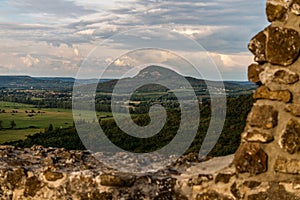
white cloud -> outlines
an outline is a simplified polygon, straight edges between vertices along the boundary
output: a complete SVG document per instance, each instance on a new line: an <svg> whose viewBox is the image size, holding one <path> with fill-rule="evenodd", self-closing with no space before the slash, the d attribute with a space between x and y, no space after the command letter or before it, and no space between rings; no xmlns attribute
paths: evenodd
<svg viewBox="0 0 300 200"><path fill-rule="evenodd" d="M86 29L88 30L84 30L77 32L77 34L82 35L93 35L95 31L95 29Z"/></svg>
<svg viewBox="0 0 300 200"><path fill-rule="evenodd" d="M117 59L113 64L118 67L125 67L129 65L129 63L128 63L124 60Z"/></svg>
<svg viewBox="0 0 300 200"><path fill-rule="evenodd" d="M250 62L251 63L253 61L253 57L250 53L246 52L242 52L237 54L224 54L213 52L214 53L210 53L210 55L213 59L215 63L221 67L223 71L225 71L237 69L246 69Z"/></svg>
<svg viewBox="0 0 300 200"><path fill-rule="evenodd" d="M45 0L36 1L9 0L0 9L0 73L3 73L3 68L8 69L10 73L19 73L62 75L74 75L78 66L87 54L97 45L103 41L121 32L135 28L141 28L145 30L142 34L138 33L112 41L111 46L101 46L97 59L104 63L116 59L115 65L125 68L137 62L133 60L112 58L115 54L111 52L122 52L126 49L131 49L137 46L146 46L157 47L166 46L163 42L170 42L170 48L184 51L188 54L194 53L172 34L162 36L161 33L153 32L148 28L159 27L169 29L190 37L206 48L224 72L237 71L246 71L247 64L252 61L252 56L246 52L246 45L250 38L265 26L265 4L260 0L247 1L243 0L205 0L200 2L195 0L182 1L178 0L114 0L110 1L60 0L49 1ZM157 53L143 57L145 62L154 62L163 63L176 61L168 56ZM29 65L31 71L26 71ZM142 58L133 58L137 60Z"/></svg>
<svg viewBox="0 0 300 200"><path fill-rule="evenodd" d="M28 55L25 56L27 57L21 57L21 59L25 65L25 66L30 67L32 66L40 63L40 60L37 58L35 58L28 54Z"/></svg>
<svg viewBox="0 0 300 200"><path fill-rule="evenodd" d="M121 57L117 59L113 62L112 63L113 66L122 68L123 67L131 68L136 66L139 65L139 59L138 61L135 57L128 55L125 55L121 56Z"/></svg>
<svg viewBox="0 0 300 200"><path fill-rule="evenodd" d="M179 33L184 34L191 37L196 39L200 37L203 37L211 35L217 32L222 30L223 29L227 27L221 26L211 26L207 25L199 26L188 26L182 25L174 28L173 30Z"/></svg>

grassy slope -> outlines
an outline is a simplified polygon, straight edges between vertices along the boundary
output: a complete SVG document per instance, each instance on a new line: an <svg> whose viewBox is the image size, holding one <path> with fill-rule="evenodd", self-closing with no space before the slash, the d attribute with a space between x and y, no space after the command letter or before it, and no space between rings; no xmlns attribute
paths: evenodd
<svg viewBox="0 0 300 200"><path fill-rule="evenodd" d="M6 102L0 102L0 109L5 109L6 113L0 113L0 118L3 122L3 128L10 128L10 120L14 120L16 124L16 129L25 129L33 126L37 128L44 128L48 127L51 122L55 128L60 126L65 127L72 125L72 114L71 110L57 109L40 109L40 110L35 108L31 105L22 104L18 104ZM31 112L33 109L35 113L26 113L26 111ZM19 113L12 113L13 110ZM29 117L30 114L34 116Z"/></svg>
<svg viewBox="0 0 300 200"><path fill-rule="evenodd" d="M73 122L71 110L55 109L43 109L39 110L35 108L31 105L14 103L8 102L0 102L0 109L5 111L5 113L0 113L0 120L3 122L2 125L4 129L0 130L0 143L8 141L23 139L27 136L38 132L44 131L45 128L49 127L49 124L53 124L54 127L67 127L71 126ZM10 120L14 120L16 124L14 130L10 129ZM34 109L36 113L26 113L26 111L32 112L30 111ZM35 116L29 117L28 115L31 114ZM19 113L12 113L13 110ZM36 112L40 111L40 113Z"/></svg>
<svg viewBox="0 0 300 200"><path fill-rule="evenodd" d="M0 144L5 142L23 139L25 139L27 135L31 135L40 132L44 132L45 128L49 128L49 124L52 124L54 128L66 128L72 126L73 122L73 117L72 110L60 109L53 108L47 109L37 109L32 105L0 101L0 110L5 110L5 114L0 112L0 120L3 122L2 125L4 129L0 130ZM103 112L101 113L96 113L99 118L109 119L112 114ZM14 129L10 129L10 121L15 120L16 126ZM31 112L32 109L36 113L26 113L26 111ZM32 114L35 116L29 117L28 115ZM19 113L12 113L13 110ZM40 111L40 113L37 112Z"/></svg>

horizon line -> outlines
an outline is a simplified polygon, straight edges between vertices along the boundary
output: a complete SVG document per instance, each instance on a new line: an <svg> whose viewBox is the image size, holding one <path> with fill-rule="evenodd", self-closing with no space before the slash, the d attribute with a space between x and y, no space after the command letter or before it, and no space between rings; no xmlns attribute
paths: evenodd
<svg viewBox="0 0 300 200"><path fill-rule="evenodd" d="M6 74L8 75L2 74L0 74L0 77L7 76L22 77L42 78L68 78L77 80L76 79L76 77L70 76L51 76L53 75L48 76L38 75L39 76L32 75L20 74L16 75ZM183 77L189 77L202 80L213 81L224 81L229 82L227 81L242 82L251 82L248 80L244 80L242 79L238 80L232 79L214 80L210 80L198 77L186 76ZM93 77L91 78L85 78L77 79L78 80L102 80L106 79L115 80L122 79L118 77L109 77L99 78ZM131 77L122 77L125 78L133 78Z"/></svg>

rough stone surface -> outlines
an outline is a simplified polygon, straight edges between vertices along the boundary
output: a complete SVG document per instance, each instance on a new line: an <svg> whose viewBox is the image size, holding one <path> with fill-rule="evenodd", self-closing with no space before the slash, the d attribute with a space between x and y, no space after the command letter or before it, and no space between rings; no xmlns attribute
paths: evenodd
<svg viewBox="0 0 300 200"><path fill-rule="evenodd" d="M267 4L266 8L267 20L271 22L276 20L280 21L284 21L286 17L286 12L287 10L285 6L281 4L273 4L273 1L268 1Z"/></svg>
<svg viewBox="0 0 300 200"><path fill-rule="evenodd" d="M245 143L240 146L235 155L234 162L237 172L241 173L245 173L247 172L251 174L259 174L267 171L267 159L268 157L266 153L260 148L259 144L253 143Z"/></svg>
<svg viewBox="0 0 300 200"><path fill-rule="evenodd" d="M287 90L271 91L268 87L264 86L260 86L253 95L254 99L266 99L275 100L279 101L288 102L290 101L292 97L291 93Z"/></svg>
<svg viewBox="0 0 300 200"><path fill-rule="evenodd" d="M283 185L279 185L281 184L275 182L271 182L270 184L269 182L269 188L264 192L260 192L256 194L250 195L248 196L248 200L288 200L286 199L293 200L300 200L300 197L297 196L289 192L287 192Z"/></svg>
<svg viewBox="0 0 300 200"><path fill-rule="evenodd" d="M22 168L18 168L14 170L15 171L9 172L7 174L7 181L10 186L14 189L15 187L19 187L22 184L24 184L26 176L26 173L24 169Z"/></svg>
<svg viewBox="0 0 300 200"><path fill-rule="evenodd" d="M234 173L221 173L217 174L217 175L215 179L215 183L219 183L220 182L225 183L229 183L230 179L236 174Z"/></svg>
<svg viewBox="0 0 300 200"><path fill-rule="evenodd" d="M264 63L266 60L266 42L267 38L264 32L265 31L261 31L261 32L257 34L257 35L253 37L248 45L249 50L255 55L255 61L259 63Z"/></svg>
<svg viewBox="0 0 300 200"><path fill-rule="evenodd" d="M278 111L277 111L272 107L274 106L264 105L262 106L254 105L249 115L248 114L247 122L248 122L250 126L267 129L270 129L276 126L277 125Z"/></svg>
<svg viewBox="0 0 300 200"><path fill-rule="evenodd" d="M48 170L43 173L45 177L46 180L49 181L56 181L63 178L64 177L62 173L58 172L53 172L49 170Z"/></svg>
<svg viewBox="0 0 300 200"><path fill-rule="evenodd" d="M236 182L235 182L231 185L230 190L232 194L233 194L235 198L239 199L243 199L244 195L243 197L243 193L242 195L241 193Z"/></svg>
<svg viewBox="0 0 300 200"><path fill-rule="evenodd" d="M40 180L35 176L28 178L26 181L25 187L24 194L25 197L29 196L34 197L39 190L41 189L42 185Z"/></svg>
<svg viewBox="0 0 300 200"><path fill-rule="evenodd" d="M242 184L245 186L251 189L255 188L261 185L261 182L255 181L246 181Z"/></svg>
<svg viewBox="0 0 300 200"><path fill-rule="evenodd" d="M293 181L293 189L295 190L299 190L300 188L300 180L298 179L297 179Z"/></svg>
<svg viewBox="0 0 300 200"><path fill-rule="evenodd" d="M299 122L293 119L291 119L287 124L283 134L279 142L280 147L286 151L291 154L293 154L299 151L300 149L300 126Z"/></svg>
<svg viewBox="0 0 300 200"><path fill-rule="evenodd" d="M286 105L285 110L285 111L289 112L293 115L297 117L300 117L300 104L296 103L292 103L294 104L290 104Z"/></svg>
<svg viewBox="0 0 300 200"><path fill-rule="evenodd" d="M105 186L122 187L128 187L132 186L135 180L135 176L130 175L126 174L121 175L103 174L104 175L100 175L101 185Z"/></svg>
<svg viewBox="0 0 300 200"><path fill-rule="evenodd" d="M300 27L300 0L267 0L267 6L266 10L268 19L272 24L252 38L248 46L249 50L254 54L257 64L250 65L248 69L248 76L249 80L260 85L254 96L257 101L248 116L245 130L242 136L242 142L235 155L221 158L208 158L204 163L199 161L197 154L184 155L174 163L168 166L157 162L160 155L150 157L151 172L139 172L140 162L123 152L112 156L99 151L96 156L105 160L108 165L113 164L118 160L118 169L112 169L95 158L96 154L92 154L87 151L68 151L64 149L50 148L45 148L38 146L22 149L9 146L0 146L0 200L49 200L71 199L78 200L85 200L94 199L107 200L152 199L156 200L169 199L187 200L191 199L210 200L296 200L300 199L300 161L299 157L300 137L300 107L298 98L300 93L299 84L299 62L300 39L299 35ZM129 166L131 173L121 172ZM157 163L164 167L157 171Z"/></svg>
<svg viewBox="0 0 300 200"><path fill-rule="evenodd" d="M287 66L291 64L298 58L300 47L300 37L298 32L292 29L277 27L269 26L267 29L268 34L268 38L266 46L266 60L271 63L276 65L280 65Z"/></svg>
<svg viewBox="0 0 300 200"><path fill-rule="evenodd" d="M172 178L173 173L168 168L150 173L128 174L111 169L93 157L93 155L86 151L68 151L64 149L46 148L39 146L24 149L7 146L0 146L0 200L10 199L31 200L50 200L73 199L77 200L102 199L144 199L180 199L184 200L191 199L182 194L181 188L175 188L177 180L179 180L180 174ZM207 175L202 175L210 178L206 182L213 182L214 175ZM182 180L187 186L189 179L194 175L188 175L186 179ZM55 162L49 162L49 157L54 158ZM73 162L67 162L69 158L74 158Z"/></svg>
<svg viewBox="0 0 300 200"><path fill-rule="evenodd" d="M198 176L194 178L190 178L188 182L189 185L200 185L205 182L207 182L213 180L213 175L209 174L199 174Z"/></svg>
<svg viewBox="0 0 300 200"><path fill-rule="evenodd" d="M291 12L295 14L296 15L300 15L300 1L298 0L294 0L291 6Z"/></svg>
<svg viewBox="0 0 300 200"><path fill-rule="evenodd" d="M248 80L251 82L256 83L260 82L259 74L264 71L263 70L263 69L261 65L255 64L251 64L248 68Z"/></svg>
<svg viewBox="0 0 300 200"><path fill-rule="evenodd" d="M298 58L300 47L300 37L298 32L292 29L273 26L270 26L263 31L262 31L252 38L248 46L249 50L255 55L255 61L261 63L268 62L272 64L277 65L287 66L291 64Z"/></svg>
<svg viewBox="0 0 300 200"><path fill-rule="evenodd" d="M248 116L244 131L241 136L241 143L235 155L234 164L237 173L237 177L230 177L227 189L235 199L260 200L273 200L300 199L300 127L300 85L299 81L300 69L300 60L299 56L300 46L300 0L267 0L266 7L266 14L267 18L271 24L252 38L248 45L249 50L254 54L254 59L257 63L251 64L248 68L248 79L253 82L259 85L253 96L256 102ZM221 185L218 181L217 185Z"/></svg>
<svg viewBox="0 0 300 200"><path fill-rule="evenodd" d="M300 174L300 160L294 159L288 159L280 157L278 158L277 158L275 163L274 170L277 172L292 174Z"/></svg>
<svg viewBox="0 0 300 200"><path fill-rule="evenodd" d="M293 84L299 81L299 75L296 73L288 69L284 68L277 68L273 69L269 67L267 67L264 71L259 74L259 78L262 83L265 84L273 83L284 84Z"/></svg>
<svg viewBox="0 0 300 200"><path fill-rule="evenodd" d="M274 136L269 132L267 132L259 131L255 129L253 130L248 130L243 133L242 134L242 139L249 142L257 142L266 143L270 142L274 140Z"/></svg>
<svg viewBox="0 0 300 200"><path fill-rule="evenodd" d="M196 198L196 200L233 200L233 198L223 195L213 190L210 190L206 192L198 195Z"/></svg>
<svg viewBox="0 0 300 200"><path fill-rule="evenodd" d="M100 162L93 159L93 155L85 151L68 151L63 149L45 148L38 146L28 149L15 148L10 146L0 146L0 155L2 156L0 160L0 200L16 199L19 200L62 200L66 199L83 200L94 200L147 199L152 200L173 199L182 200L205 199L210 200L265 199L276 199L287 200L299 198L300 194L299 188L297 180L288 182L258 181L240 178L233 164L233 155L223 157L210 159L204 162L192 161L187 165L183 163L175 166L171 171L169 166L163 169L156 171L144 173L126 173L111 169ZM248 148L249 155L246 155L246 162L249 162L248 158L258 156L260 150L258 144L253 144L255 147ZM282 163L293 163L290 165L277 166L290 171L295 171L293 162L300 162L287 160ZM44 161L48 156L56 159L52 165L46 166ZM188 155L187 157L183 156L181 160L190 160L192 156ZM73 163L66 163L66 159L75 158ZM179 173L173 173L176 169ZM253 160L255 163L260 160ZM258 172L254 168L253 172Z"/></svg>

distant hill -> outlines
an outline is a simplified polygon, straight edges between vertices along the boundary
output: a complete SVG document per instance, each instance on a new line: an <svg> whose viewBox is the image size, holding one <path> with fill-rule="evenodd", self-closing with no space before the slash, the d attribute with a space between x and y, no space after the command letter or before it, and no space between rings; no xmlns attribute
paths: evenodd
<svg viewBox="0 0 300 200"><path fill-rule="evenodd" d="M75 79L70 77L42 77L20 76L0 76L0 88L22 89L30 89L61 90L72 90ZM95 79L81 79L77 81L85 84L89 84L94 83L99 81ZM103 82L109 81L112 79L102 79L98 82L102 83Z"/></svg>
<svg viewBox="0 0 300 200"><path fill-rule="evenodd" d="M122 79L123 91L125 94L129 88L134 86L132 85L136 85L136 82L140 82L142 83L147 81L145 80L153 80L154 82L158 82L163 81L175 87L180 88L180 83L182 76L175 72L166 68L161 67L157 66L150 66L140 71L137 75L131 78L126 78ZM184 77L190 84L193 88L198 94L207 94L207 84L212 87L219 88L221 87L220 83L223 83L226 91L232 94L247 94L251 93L255 90L257 86L250 82L244 82L226 81L222 82L218 81L212 81L194 78L195 77ZM100 92L111 93L119 80L111 80L98 85L97 91ZM138 92L163 92L167 91L166 87L163 87L156 84L150 84L139 88Z"/></svg>
<svg viewBox="0 0 300 200"><path fill-rule="evenodd" d="M137 75L131 78L125 78L120 80L104 79L100 79L97 91L99 92L112 93L113 90L118 81L122 82L123 91L125 94L130 86L140 83L142 84L146 80L151 80L158 83L159 82L164 81L170 85L174 88L181 89L180 82L182 76L175 72L169 69L157 66L150 66L140 71ZM0 88L25 89L38 89L66 91L70 91L72 90L75 79L70 77L41 77L19 76L0 76ZM223 81L224 85L226 89L226 92L233 94L248 94L256 89L256 85L248 82ZM197 95L207 95L207 87L206 83L215 88L219 88L221 82L215 81L211 81L189 77L184 77L190 84L196 92ZM148 84L150 85L145 85L138 89L140 93L141 92L165 92L170 89L157 84ZM78 81L82 84L87 85L97 83L98 79L83 79Z"/></svg>
<svg viewBox="0 0 300 200"><path fill-rule="evenodd" d="M75 78L69 77L34 77L40 80L55 81L59 81L68 82L74 84L75 80ZM96 79L78 79L77 81L81 83L90 84L94 83L98 83L98 80ZM100 79L99 81L100 83L105 82L112 80L113 79Z"/></svg>
<svg viewBox="0 0 300 200"><path fill-rule="evenodd" d="M23 89L55 89L53 90L60 89L58 90L65 89L69 89L72 87L72 83L57 79L58 80L52 79L46 79L33 77L27 76L0 76L0 87L3 88Z"/></svg>

